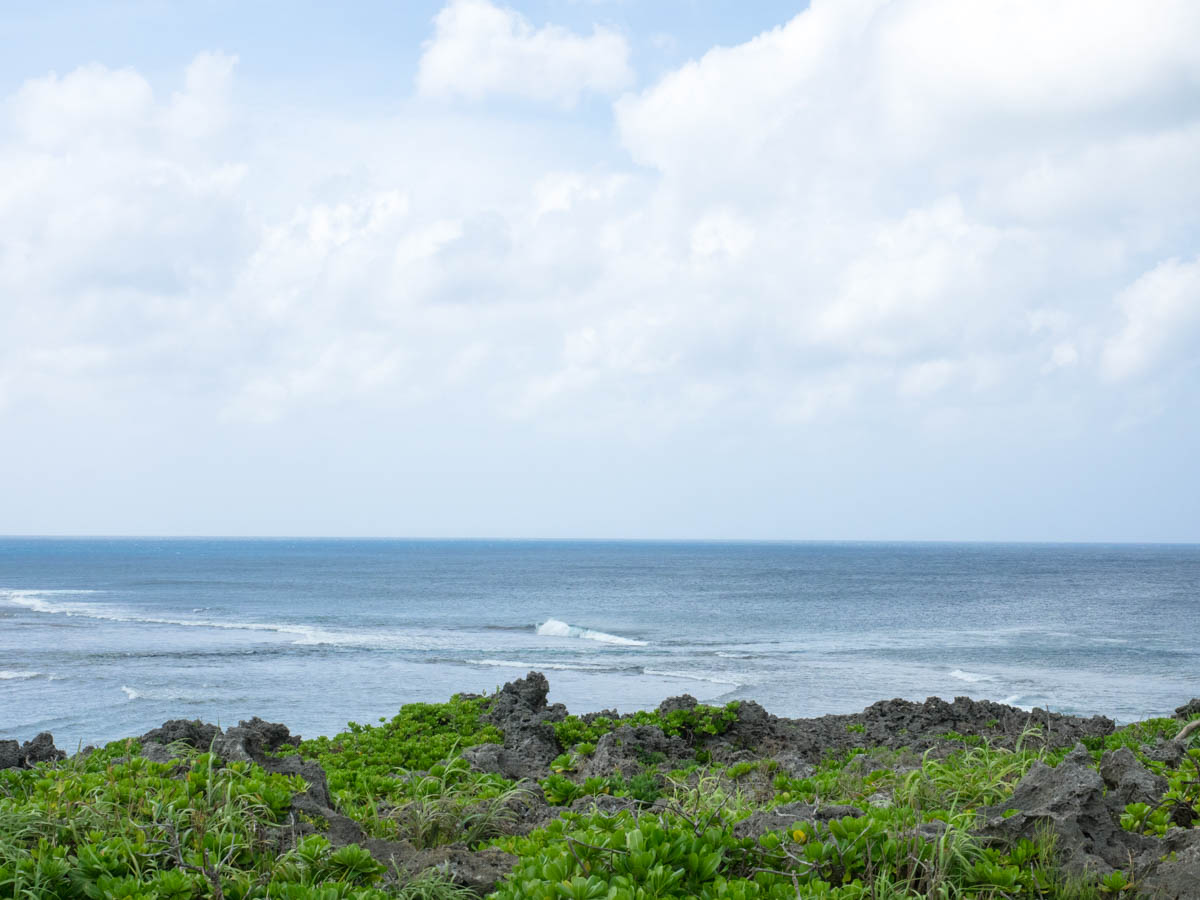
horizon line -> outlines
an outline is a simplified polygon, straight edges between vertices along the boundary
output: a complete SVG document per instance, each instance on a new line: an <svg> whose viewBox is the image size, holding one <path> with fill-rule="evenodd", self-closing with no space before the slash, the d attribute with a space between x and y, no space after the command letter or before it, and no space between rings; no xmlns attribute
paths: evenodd
<svg viewBox="0 0 1200 900"><path fill-rule="evenodd" d="M172 534L0 533L0 540L156 540L265 541L338 541L504 543L598 543L666 544L896 544L1059 546L1200 546L1200 540L1170 539L1093 539L1089 540L1053 539L905 538L770 538L748 537L542 537L367 535L288 534Z"/></svg>

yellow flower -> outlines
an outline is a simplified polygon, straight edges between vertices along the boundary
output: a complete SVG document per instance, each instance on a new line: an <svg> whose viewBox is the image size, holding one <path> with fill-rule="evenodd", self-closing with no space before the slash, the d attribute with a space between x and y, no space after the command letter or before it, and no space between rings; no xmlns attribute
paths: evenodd
<svg viewBox="0 0 1200 900"><path fill-rule="evenodd" d="M795 827L791 833L792 839L797 843L804 843L807 838L805 831L799 827Z"/></svg>

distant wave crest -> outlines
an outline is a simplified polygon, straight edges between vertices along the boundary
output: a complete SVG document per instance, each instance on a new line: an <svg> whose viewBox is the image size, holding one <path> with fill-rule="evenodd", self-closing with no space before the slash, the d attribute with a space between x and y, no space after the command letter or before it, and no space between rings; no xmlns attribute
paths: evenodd
<svg viewBox="0 0 1200 900"><path fill-rule="evenodd" d="M662 670L647 668L643 672L648 675L671 678L707 682L715 684L728 685L736 687L743 683L732 679L726 675L708 674L678 671Z"/></svg>
<svg viewBox="0 0 1200 900"><path fill-rule="evenodd" d="M40 677L43 673L31 671L0 670L0 680L23 680Z"/></svg>
<svg viewBox="0 0 1200 900"><path fill-rule="evenodd" d="M970 683L976 683L996 680L993 676L958 669L954 669L949 674L951 678Z"/></svg>
<svg viewBox="0 0 1200 900"><path fill-rule="evenodd" d="M469 659L465 661L470 665L521 669L530 671L545 670L597 672L618 672L622 671L641 672L640 667L631 667L627 669L600 664L545 662L539 662L516 660L490 659Z"/></svg>
<svg viewBox="0 0 1200 900"><path fill-rule="evenodd" d="M646 646L648 642L607 633L602 631L575 626L551 617L536 628L536 633L542 636L563 637L596 641L602 643L625 646Z"/></svg>
<svg viewBox="0 0 1200 900"><path fill-rule="evenodd" d="M108 603L68 601L58 595L78 595L102 593L96 591L6 590L0 592L0 600L7 600L10 604L43 614L85 618L110 622L272 633L293 637L292 643L297 645L396 646L404 649L419 648L422 644L406 636L332 632L308 625L284 623L224 621L208 618L175 618L140 614ZM196 607L193 612L208 609L212 607Z"/></svg>

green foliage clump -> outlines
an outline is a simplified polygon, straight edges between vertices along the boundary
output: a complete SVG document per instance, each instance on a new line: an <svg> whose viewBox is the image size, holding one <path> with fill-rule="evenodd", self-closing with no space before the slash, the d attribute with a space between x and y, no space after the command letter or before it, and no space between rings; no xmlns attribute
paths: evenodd
<svg viewBox="0 0 1200 900"><path fill-rule="evenodd" d="M324 898L332 889L337 897L369 900L381 896L372 889L384 870L366 851L353 845L333 851L328 846L302 842L294 850L280 855L277 842L291 827L291 796L307 787L299 777L271 774L248 762L223 763L211 754L192 752L186 759L158 764L138 756L138 743L126 740L62 763L44 763L31 770L0 770L0 897L36 900L178 900L218 896L233 900L256 898Z"/></svg>
<svg viewBox="0 0 1200 900"><path fill-rule="evenodd" d="M702 737L724 734L737 721L739 702L734 700L722 707L710 706L701 704L689 709L677 709L663 715L656 711L639 711L618 720L605 716L592 717L589 721L577 716L568 716L555 725L556 736L561 748L565 750L581 743L595 745L599 738L621 725L638 726L650 725L660 727L668 736L679 736L690 742Z"/></svg>
<svg viewBox="0 0 1200 900"><path fill-rule="evenodd" d="M1152 746L1161 740L1172 740L1182 727L1183 722L1170 718L1152 718L1123 726L1107 736L1084 737L1082 741L1098 760L1104 751L1113 751L1123 748L1128 748L1141 758L1144 764L1155 761L1145 759L1144 748L1148 745Z"/></svg>
<svg viewBox="0 0 1200 900"><path fill-rule="evenodd" d="M1127 830L1150 835L1163 836L1174 825L1188 826L1200 821L1200 748L1192 748L1187 751L1177 769L1165 771L1168 787L1157 806L1141 803L1128 804L1120 819L1121 826Z"/></svg>
<svg viewBox="0 0 1200 900"><path fill-rule="evenodd" d="M503 735L497 727L479 721L490 701L484 698L466 698L456 695L447 703L414 703L403 706L396 716L377 725L348 724L348 730L333 737L322 737L302 742L297 750L302 756L319 760L331 777L338 771L393 772L397 770L426 770L452 755L456 750L483 743L503 741Z"/></svg>
<svg viewBox="0 0 1200 900"><path fill-rule="evenodd" d="M518 819L514 803L527 793L526 789L496 775L472 773L462 757L455 757L432 768L427 774L413 773L402 781L389 797L398 804L380 819L366 819L367 824L376 824L375 831L394 838L404 838L420 850L457 841L473 846L502 834Z"/></svg>
<svg viewBox="0 0 1200 900"><path fill-rule="evenodd" d="M332 737L322 737L302 742L296 752L318 761L327 773L330 792L338 806L376 837L393 838L402 836L405 821L416 827L421 844L442 842L453 839L444 825L433 825L459 815L472 816L482 808L493 809L492 821L498 821L498 808L514 795L515 785L501 776L473 774L457 755L461 748L504 740L498 728L480 721L489 701L483 698L465 698L457 695L444 704L416 703L403 706L397 715L374 726L349 723L347 731ZM463 831L479 840L474 826Z"/></svg>

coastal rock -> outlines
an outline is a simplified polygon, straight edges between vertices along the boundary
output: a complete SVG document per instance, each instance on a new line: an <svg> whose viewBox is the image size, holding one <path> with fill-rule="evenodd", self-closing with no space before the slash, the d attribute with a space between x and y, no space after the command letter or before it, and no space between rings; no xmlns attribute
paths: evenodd
<svg viewBox="0 0 1200 900"><path fill-rule="evenodd" d="M734 826L734 835L738 838L757 838L769 832L787 830L797 823L825 822L846 817L861 817L865 812L858 807L846 805L816 805L803 802L795 802L782 805L768 811L761 811L754 813Z"/></svg>
<svg viewBox="0 0 1200 900"><path fill-rule="evenodd" d="M1115 751L1106 752L1102 757L1099 770L1102 779L1109 790L1108 797L1120 809L1131 803L1157 804L1168 786L1167 780L1147 770L1127 747L1122 747Z"/></svg>
<svg viewBox="0 0 1200 900"><path fill-rule="evenodd" d="M505 684L492 698L492 704L484 718L498 727L502 727L502 723L517 714L529 714L538 712L546 708L549 689L549 682L545 675L539 672L531 671L524 677Z"/></svg>
<svg viewBox="0 0 1200 900"><path fill-rule="evenodd" d="M53 737L49 732L41 732L32 739L21 746L19 753L22 765L31 769L36 763L58 761L66 758L66 753L56 748L54 744Z"/></svg>
<svg viewBox="0 0 1200 900"><path fill-rule="evenodd" d="M582 767L581 774L584 778L595 776L606 776L618 773L627 777L637 774L650 765L658 764L670 769L676 764L692 760L695 754L683 738L667 735L657 726L633 726L623 725L602 736L597 743L595 751Z"/></svg>
<svg viewBox="0 0 1200 900"><path fill-rule="evenodd" d="M737 718L730 726L714 743L722 749L735 750L758 750L768 748L777 743L780 735L780 723L784 721L779 719L771 714L755 701L749 700L738 703Z"/></svg>
<svg viewBox="0 0 1200 900"><path fill-rule="evenodd" d="M21 763L20 746L18 742L14 740L4 740L0 742L0 770L19 767Z"/></svg>
<svg viewBox="0 0 1200 900"><path fill-rule="evenodd" d="M1179 742L1172 740L1163 740L1159 737L1153 747L1143 747L1143 751L1149 759L1163 763L1173 769L1178 768L1182 762L1185 755L1184 746Z"/></svg>
<svg viewBox="0 0 1200 900"><path fill-rule="evenodd" d="M335 848L357 843L366 846L367 838L361 826L352 819L321 803L306 794L294 794L292 804L293 810L324 820L328 827L322 832ZM378 860L387 863L387 855L381 855L371 850Z"/></svg>
<svg viewBox="0 0 1200 900"><path fill-rule="evenodd" d="M415 853L406 860L397 860L410 872L417 872L433 869L443 872L458 886L469 890L481 897L490 894L517 863L517 857L496 849L472 851L462 845L452 845Z"/></svg>
<svg viewBox="0 0 1200 900"><path fill-rule="evenodd" d="M1034 838L1038 830L1049 827L1057 836L1057 849L1065 871L1075 874L1090 872L1102 874L1124 867L1150 845L1151 839L1124 831L1118 823L1116 803L1106 800L1104 779L1092 766L1092 757L1083 745L1078 745L1056 768L1037 761L1018 784L1011 798L999 807L993 808L980 833L1012 845L1023 838ZM1004 816L1005 810L1017 810L1015 814Z"/></svg>
<svg viewBox="0 0 1200 900"><path fill-rule="evenodd" d="M202 751L208 751L214 740L221 732L218 726L198 720L168 720L161 726L145 733L138 739L142 744L153 743L165 746L177 743Z"/></svg>
<svg viewBox="0 0 1200 900"><path fill-rule="evenodd" d="M487 774L497 774L514 781L533 780L545 776L549 761L545 757L546 750L540 738L534 741L532 752L523 744L511 750L494 743L479 744L462 750L462 756L474 771Z"/></svg>
<svg viewBox="0 0 1200 900"><path fill-rule="evenodd" d="M793 778L809 778L815 771L815 767L800 754L793 750L784 750L775 754L772 758L778 765L779 772Z"/></svg>
<svg viewBox="0 0 1200 900"><path fill-rule="evenodd" d="M1163 900L1194 900L1200 893L1200 832L1192 830L1184 832L1173 832L1160 846L1146 853L1140 861L1137 870L1145 873L1136 879L1137 896Z"/></svg>
<svg viewBox="0 0 1200 900"><path fill-rule="evenodd" d="M285 745L298 746L300 742L300 737L291 735L288 727L282 724L268 722L256 716L248 721L240 721L238 725L223 733L219 733L212 741L212 752L225 761L250 761L261 763L267 753L276 751Z"/></svg>
<svg viewBox="0 0 1200 900"><path fill-rule="evenodd" d="M560 752L552 723L566 716L566 709L560 704L547 707L548 681L542 673L530 672L526 677L505 684L503 688L493 696L491 707L482 719L500 729L504 736L503 748L506 752L503 760L495 759L495 764L504 766L510 777L521 778L535 778L544 774L549 764Z"/></svg>
<svg viewBox="0 0 1200 900"><path fill-rule="evenodd" d="M674 697L671 697L661 702L657 709L657 713L661 716L665 717L671 713L680 710L690 710L695 708L698 704L697 699L689 694L685 694Z"/></svg>
<svg viewBox="0 0 1200 900"><path fill-rule="evenodd" d="M149 762L158 763L168 763L180 757L180 753L174 752L170 747L153 741L143 742L141 749L140 756Z"/></svg>
<svg viewBox="0 0 1200 900"><path fill-rule="evenodd" d="M1174 710L1174 718L1186 721L1196 715L1200 714L1200 698L1194 698Z"/></svg>
<svg viewBox="0 0 1200 900"><path fill-rule="evenodd" d="M714 757L721 754L720 742L729 738L743 746L752 746L761 754L780 758L784 754L816 764L827 751L863 747L908 748L916 752L947 747L945 737L949 732L981 736L994 746L1011 748L1034 739L1049 747L1069 746L1086 737L1106 736L1116 730L1112 720L1101 716L1086 718L1062 715L1036 709L1031 712L998 703L959 697L950 702L932 696L922 703L900 699L879 701L858 714L825 716L809 719L783 719L767 714L757 704L743 703L738 723L714 743Z"/></svg>
<svg viewBox="0 0 1200 900"><path fill-rule="evenodd" d="M326 772L320 764L313 760L305 760L296 754L282 757L264 757L258 762L267 773L301 777L307 786L303 794L323 807L332 807L333 803L328 787Z"/></svg>

